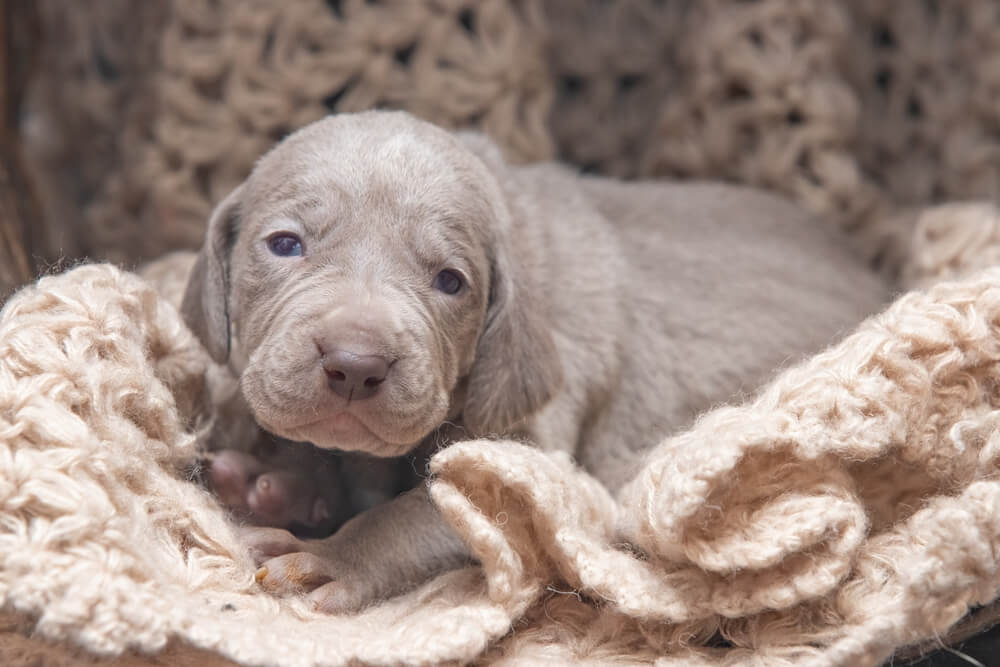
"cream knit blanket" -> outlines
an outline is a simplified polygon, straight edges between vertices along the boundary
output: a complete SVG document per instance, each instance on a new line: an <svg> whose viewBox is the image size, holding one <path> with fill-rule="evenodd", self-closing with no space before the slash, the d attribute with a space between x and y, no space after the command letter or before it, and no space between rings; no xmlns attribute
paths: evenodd
<svg viewBox="0 0 1000 667"><path fill-rule="evenodd" d="M1000 267L967 273L995 257L1000 244L1000 216L988 206L965 205L931 210L919 226L909 279L933 285L906 294L837 345L779 375L751 401L706 413L690 431L663 441L617 500L564 458L511 442L459 442L434 457L431 490L444 515L483 564L439 577L416 591L349 618L316 615L301 600L272 598L255 587L252 568L217 503L182 474L195 452L192 426L207 358L174 309L142 279L107 265L86 265L39 281L10 299L0 317L0 599L43 639L76 646L91 654L206 650L249 665L330 665L353 661L382 664L488 660L699 665L744 664L875 665L905 646L942 635L974 605L989 603L1000 591Z"/></svg>

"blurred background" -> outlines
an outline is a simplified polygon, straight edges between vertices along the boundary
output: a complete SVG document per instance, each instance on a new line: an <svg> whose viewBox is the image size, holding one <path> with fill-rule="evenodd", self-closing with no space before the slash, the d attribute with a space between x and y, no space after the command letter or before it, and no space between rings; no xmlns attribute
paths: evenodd
<svg viewBox="0 0 1000 667"><path fill-rule="evenodd" d="M897 269L915 217L928 204L952 200L997 199L1000 194L1000 1L984 0L0 0L0 297L37 275L85 258L118 262L130 268L170 250L198 247L209 212L248 172L256 158L289 132L326 114L375 108L402 108L446 127L475 127L491 135L514 161L562 160L585 172L631 179L724 179L782 192L853 234L872 262L890 274Z"/></svg>
<svg viewBox="0 0 1000 667"><path fill-rule="evenodd" d="M286 133L325 114L373 108L403 108L447 127L477 127L492 135L515 161L560 159L589 172L627 178L711 178L754 184L784 193L858 236L871 258L891 271L914 212L932 201L996 197L1000 191L1000 2L993 0L180 0L4 0L4 167L0 185L17 190L2 212L8 275L0 276L8 287L59 261L85 257L133 265L172 249L197 247L209 211L248 171L257 157Z"/></svg>

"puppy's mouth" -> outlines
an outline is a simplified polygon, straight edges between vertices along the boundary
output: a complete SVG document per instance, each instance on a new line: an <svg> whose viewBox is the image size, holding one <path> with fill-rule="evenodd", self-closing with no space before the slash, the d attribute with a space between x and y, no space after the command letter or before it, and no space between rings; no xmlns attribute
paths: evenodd
<svg viewBox="0 0 1000 667"><path fill-rule="evenodd" d="M353 439L360 435L374 436L372 430L358 417L346 410L295 426L294 430L329 433L332 438L339 436Z"/></svg>
<svg viewBox="0 0 1000 667"><path fill-rule="evenodd" d="M396 456L407 452L413 443L407 442L396 442L377 433L358 416L346 410L343 410L292 426L285 426L281 430L285 432L285 436L295 440L309 442L320 448L350 451L364 451L376 456Z"/></svg>
<svg viewBox="0 0 1000 667"><path fill-rule="evenodd" d="M325 417L310 423L306 426L316 426L330 429L334 433L344 431L349 432L356 431L359 427L364 429L369 430L360 419L348 412L342 412L329 417Z"/></svg>

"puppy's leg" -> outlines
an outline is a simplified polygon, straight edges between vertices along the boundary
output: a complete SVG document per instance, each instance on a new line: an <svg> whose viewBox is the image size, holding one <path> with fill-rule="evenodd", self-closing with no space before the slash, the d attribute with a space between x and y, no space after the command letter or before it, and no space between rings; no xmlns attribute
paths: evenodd
<svg viewBox="0 0 1000 667"><path fill-rule="evenodd" d="M445 523L430 499L426 487L421 486L355 517L330 538L312 541L299 540L286 532L272 529L245 529L245 538L255 559L261 567L257 579L265 589L276 594L308 594L318 610L328 613L353 612L378 601L409 590L440 572L462 566L472 560L463 544Z"/></svg>

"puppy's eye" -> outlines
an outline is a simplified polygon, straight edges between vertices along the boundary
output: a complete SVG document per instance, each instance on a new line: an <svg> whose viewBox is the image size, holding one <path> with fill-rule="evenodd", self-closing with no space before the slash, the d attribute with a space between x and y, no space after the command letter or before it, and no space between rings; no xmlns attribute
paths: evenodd
<svg viewBox="0 0 1000 667"><path fill-rule="evenodd" d="M459 292L464 284L461 276L453 270L446 269L439 272L435 278L433 286L436 289L446 294L453 295Z"/></svg>
<svg viewBox="0 0 1000 667"><path fill-rule="evenodd" d="M272 254L282 257L302 256L302 244L300 239L297 235L287 232L281 232L270 236L267 240L267 245Z"/></svg>

